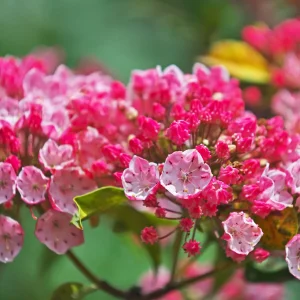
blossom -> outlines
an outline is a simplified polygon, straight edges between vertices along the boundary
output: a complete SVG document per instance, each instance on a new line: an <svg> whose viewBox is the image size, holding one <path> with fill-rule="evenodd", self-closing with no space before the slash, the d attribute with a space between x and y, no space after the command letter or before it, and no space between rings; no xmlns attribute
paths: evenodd
<svg viewBox="0 0 300 300"><path fill-rule="evenodd" d="M220 180L227 184L237 184L240 178L239 171L238 169L229 165L225 167L221 167L220 170L218 178Z"/></svg>
<svg viewBox="0 0 300 300"><path fill-rule="evenodd" d="M16 221L9 217L0 214L0 261L4 263L12 262L19 253L23 245L24 237L24 233L22 228L20 224Z"/></svg>
<svg viewBox="0 0 300 300"><path fill-rule="evenodd" d="M68 213L72 215L77 211L77 207L74 201L73 202L74 197L82 195L96 189L96 185L94 181L85 175L80 168L68 168L66 169L58 170L51 176L49 190L49 197L53 208L59 211Z"/></svg>
<svg viewBox="0 0 300 300"><path fill-rule="evenodd" d="M123 171L122 178L122 184L126 195L129 199L134 200L144 200L152 193L159 181L159 177L158 166L154 163L150 163L146 160L138 156L134 156L131 161L128 168Z"/></svg>
<svg viewBox="0 0 300 300"><path fill-rule="evenodd" d="M69 165L74 161L73 154L73 149L71 145L62 145L58 146L56 142L50 139L49 139L40 150L39 153L39 160L46 170L57 169L55 170L61 169Z"/></svg>
<svg viewBox="0 0 300 300"><path fill-rule="evenodd" d="M4 163L0 162L0 204L4 203L11 200L14 196L16 192L16 175L14 170L11 164L7 163Z"/></svg>
<svg viewBox="0 0 300 300"><path fill-rule="evenodd" d="M285 249L286 255L286 259L289 269L290 273L298 279L300 280L300 234L297 234L286 244Z"/></svg>
<svg viewBox="0 0 300 300"><path fill-rule="evenodd" d="M256 262L260 262L259 263L264 261L270 256L270 252L262 248L256 248L251 254L252 257Z"/></svg>
<svg viewBox="0 0 300 300"><path fill-rule="evenodd" d="M223 160L225 160L229 158L230 157L230 153L228 144L226 144L226 143L222 141L218 141L215 147L215 150L218 157L219 158Z"/></svg>
<svg viewBox="0 0 300 300"><path fill-rule="evenodd" d="M251 218L246 216L243 212L231 212L228 218L222 223L224 228L225 233L223 237L227 242L227 244L230 250L238 254L247 255L252 251L261 238L263 234L262 230L260 228Z"/></svg>
<svg viewBox="0 0 300 300"><path fill-rule="evenodd" d="M41 170L33 166L27 166L23 167L18 177L16 182L17 184L17 188L21 196L22 200L28 204L37 204L43 201L45 201L46 197L46 192L48 187L49 179L43 174Z"/></svg>
<svg viewBox="0 0 300 300"><path fill-rule="evenodd" d="M200 154L202 157L204 161L205 162L206 162L211 158L211 154L209 150L205 145L201 144L199 146L198 144L195 148Z"/></svg>
<svg viewBox="0 0 300 300"><path fill-rule="evenodd" d="M197 196L209 183L212 177L212 174L209 166L205 164L201 156L197 150L187 150L183 152L179 151L174 152L167 157L160 180L161 184L174 196L181 198L185 198Z"/></svg>
<svg viewBox="0 0 300 300"><path fill-rule="evenodd" d="M189 218L184 218L182 219L181 219L180 223L180 227L182 231L187 232L189 232L192 228L194 224L194 222Z"/></svg>
<svg viewBox="0 0 300 300"><path fill-rule="evenodd" d="M83 231L71 224L72 215L65 213L56 211L50 208L49 210L40 217L39 217L36 225L35 234L39 241L47 246L49 249L58 254L63 254L67 252L70 248L80 245L84 242Z"/></svg>
<svg viewBox="0 0 300 300"><path fill-rule="evenodd" d="M300 193L300 159L290 164L287 169L291 177L291 181L290 183L293 193Z"/></svg>

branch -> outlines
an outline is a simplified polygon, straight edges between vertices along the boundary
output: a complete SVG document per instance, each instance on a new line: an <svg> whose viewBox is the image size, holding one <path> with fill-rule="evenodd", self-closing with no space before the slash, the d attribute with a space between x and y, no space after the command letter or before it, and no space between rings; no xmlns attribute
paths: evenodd
<svg viewBox="0 0 300 300"><path fill-rule="evenodd" d="M159 298L167 294L172 291L177 290L197 282L205 279L209 277L214 275L214 274L222 271L228 268L229 267L233 267L233 263L226 263L216 268L215 269L204 274L189 278L185 280L178 282L171 283L164 287L164 288L160 289L148 294L141 298L143 300L150 300Z"/></svg>
<svg viewBox="0 0 300 300"><path fill-rule="evenodd" d="M83 275L93 283L101 290L105 292L118 298L126 299L127 295L127 293L112 286L108 283L106 281L102 280L97 277L86 268L83 264L76 256L73 252L69 251L66 254L68 257Z"/></svg>

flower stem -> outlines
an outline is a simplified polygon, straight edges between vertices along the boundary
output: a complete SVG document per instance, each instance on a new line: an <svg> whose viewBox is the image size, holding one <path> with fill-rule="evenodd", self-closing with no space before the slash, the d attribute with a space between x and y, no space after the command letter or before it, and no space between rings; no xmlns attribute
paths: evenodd
<svg viewBox="0 0 300 300"><path fill-rule="evenodd" d="M101 290L106 292L109 294L122 299L126 299L127 295L127 293L112 286L108 283L107 282L102 280L97 277L86 268L83 264L72 251L69 250L66 254L67 256L73 263L82 274L93 283Z"/></svg>
<svg viewBox="0 0 300 300"><path fill-rule="evenodd" d="M178 230L176 236L173 247L173 257L172 270L171 274L170 283L171 283L174 281L176 273L178 260L181 247L181 244L183 233L182 231Z"/></svg>

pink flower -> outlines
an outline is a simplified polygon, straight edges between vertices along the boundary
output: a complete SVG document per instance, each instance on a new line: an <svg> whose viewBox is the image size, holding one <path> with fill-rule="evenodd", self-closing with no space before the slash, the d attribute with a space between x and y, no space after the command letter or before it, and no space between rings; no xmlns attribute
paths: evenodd
<svg viewBox="0 0 300 300"><path fill-rule="evenodd" d="M226 221L222 222L224 229L225 233L223 237L227 242L229 249L238 254L247 255L252 251L261 238L263 234L262 230L260 228L251 218L246 216L243 212L231 212L229 216Z"/></svg>
<svg viewBox="0 0 300 300"><path fill-rule="evenodd" d="M151 227L146 227L142 230L141 235L141 239L144 243L149 244L153 244L157 242L158 240L158 234L156 230L153 226L149 226Z"/></svg>
<svg viewBox="0 0 300 300"><path fill-rule="evenodd" d="M251 254L252 257L255 261L260 263L264 261L270 256L270 252L262 248L256 248Z"/></svg>
<svg viewBox="0 0 300 300"><path fill-rule="evenodd" d="M145 200L155 189L159 181L159 174L157 164L153 163L150 163L146 160L138 156L134 156L131 161L128 168L123 171L122 178L122 182L125 194L129 199L134 200Z"/></svg>
<svg viewBox="0 0 300 300"><path fill-rule="evenodd" d="M229 147L228 144L222 141L218 141L215 147L216 154L219 159L225 160L229 159L230 155Z"/></svg>
<svg viewBox="0 0 300 300"><path fill-rule="evenodd" d="M156 217L161 218L165 218L166 216L166 211L165 209L161 207L157 207L155 211L155 213Z"/></svg>
<svg viewBox="0 0 300 300"><path fill-rule="evenodd" d="M269 165L267 165L259 181L260 194L258 195L256 200L264 202L268 205L270 205L273 209L277 210L281 210L292 205L293 199L292 197L285 189L286 174L278 169L269 170Z"/></svg>
<svg viewBox="0 0 300 300"><path fill-rule="evenodd" d="M19 253L23 245L24 237L24 233L22 228L20 224L16 221L9 217L0 214L0 261L4 263L12 262Z"/></svg>
<svg viewBox="0 0 300 300"><path fill-rule="evenodd" d="M200 243L192 239L184 243L183 247L184 251L188 254L189 258L190 256L194 256L200 253L201 248Z"/></svg>
<svg viewBox="0 0 300 300"><path fill-rule="evenodd" d="M287 243L285 247L286 255L286 259L289 269L290 273L298 279L300 280L300 234L297 234Z"/></svg>
<svg viewBox="0 0 300 300"><path fill-rule="evenodd" d="M11 200L15 195L16 191L16 179L17 177L13 168L11 164L7 163L0 162L0 204L2 204L6 202Z"/></svg>
<svg viewBox="0 0 300 300"><path fill-rule="evenodd" d="M83 231L71 224L72 215L65 213L56 211L52 209L50 209L41 216L38 220L36 224L35 234L39 241L47 246L49 249L58 254L63 254L67 252L70 248L83 244L84 240Z"/></svg>
<svg viewBox="0 0 300 300"><path fill-rule="evenodd" d="M182 219L181 219L180 223L180 227L182 231L187 232L189 232L192 228L194 224L194 222L189 218L184 218Z"/></svg>
<svg viewBox="0 0 300 300"><path fill-rule="evenodd" d="M179 145L183 145L190 137L190 131L188 122L181 120L177 121L174 121L166 131L166 137L168 137L174 144Z"/></svg>
<svg viewBox="0 0 300 300"><path fill-rule="evenodd" d="M81 169L77 168L72 168L68 169L57 170L51 177L49 189L49 194L51 203L54 209L71 214L72 215L77 211L77 207L74 201L73 202L74 197L82 195L92 191L96 189L97 187L94 181L87 177Z"/></svg>
<svg viewBox="0 0 300 300"><path fill-rule="evenodd" d="M245 260L245 259L247 255L243 254L239 254L234 251L231 250L228 246L227 244L225 251L226 255L226 257L230 258L234 261L238 263L239 263Z"/></svg>
<svg viewBox="0 0 300 300"><path fill-rule="evenodd" d="M16 156L14 155L10 155L10 156L6 158L4 162L7 163L11 164L14 169L15 172L17 173L21 167L21 163L20 159Z"/></svg>
<svg viewBox="0 0 300 300"><path fill-rule="evenodd" d="M221 167L220 170L218 178L220 180L227 184L237 184L240 179L239 170L229 165L225 167Z"/></svg>
<svg viewBox="0 0 300 300"><path fill-rule="evenodd" d="M142 153L144 149L144 147L141 140L135 137L134 137L129 140L129 148L134 154L138 155L142 154Z"/></svg>
<svg viewBox="0 0 300 300"><path fill-rule="evenodd" d="M209 166L205 164L201 156L197 150L187 150L183 152L179 151L174 152L167 157L160 180L161 183L173 196L181 198L187 198L197 196L209 183L212 177L212 174Z"/></svg>
<svg viewBox="0 0 300 300"><path fill-rule="evenodd" d="M23 167L18 177L16 182L17 184L17 188L21 196L22 200L28 204L37 204L43 201L45 201L46 193L48 187L49 179L45 177L41 170L33 166L27 166Z"/></svg>
<svg viewBox="0 0 300 300"><path fill-rule="evenodd" d="M56 142L50 139L49 139L40 150L39 153L39 160L46 170L50 170L52 169L59 170L73 163L74 160L73 155L73 149L71 145L62 145L58 146Z"/></svg>
<svg viewBox="0 0 300 300"><path fill-rule="evenodd" d="M201 198L205 199L208 204L214 205L225 204L232 200L233 197L232 190L228 185L221 181L216 179L217 178L213 177L208 186L203 190L201 194Z"/></svg>

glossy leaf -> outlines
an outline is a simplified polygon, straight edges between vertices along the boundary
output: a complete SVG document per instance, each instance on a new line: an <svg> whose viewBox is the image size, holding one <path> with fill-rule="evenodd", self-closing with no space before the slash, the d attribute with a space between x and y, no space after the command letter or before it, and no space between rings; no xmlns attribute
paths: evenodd
<svg viewBox="0 0 300 300"><path fill-rule="evenodd" d="M66 283L57 288L55 292L53 294L51 298L51 300L79 300L84 299L84 296L98 289L94 286L89 286L85 287L83 284L75 282L69 282L71 283Z"/></svg>
<svg viewBox="0 0 300 300"><path fill-rule="evenodd" d="M281 211L274 211L268 216L264 219L256 216L255 221L260 227L264 233L260 241L263 246L268 249L275 250L284 250L285 246L288 242L298 231L298 220L296 211L292 208L287 208Z"/></svg>
<svg viewBox="0 0 300 300"><path fill-rule="evenodd" d="M82 228L81 221L88 218L93 215L103 213L107 211L113 207L125 203L127 199L123 191L123 189L109 186L103 187L89 193L79 196L75 197L74 200L77 205L78 209L78 214L73 217L72 223L78 227Z"/></svg>
<svg viewBox="0 0 300 300"><path fill-rule="evenodd" d="M263 56L253 48L246 43L241 41L229 40L223 40L213 44L209 52L206 56L200 56L199 58L201 62L210 66L221 65L225 66L227 68L231 75L247 82L260 83L264 84L269 82L270 78L270 73L267 62Z"/></svg>

